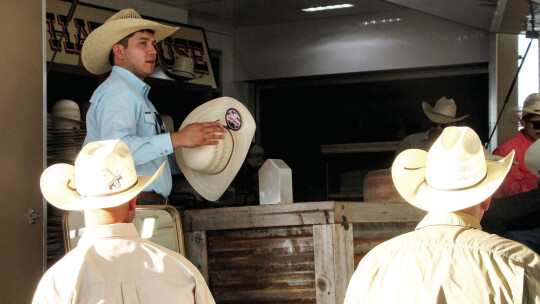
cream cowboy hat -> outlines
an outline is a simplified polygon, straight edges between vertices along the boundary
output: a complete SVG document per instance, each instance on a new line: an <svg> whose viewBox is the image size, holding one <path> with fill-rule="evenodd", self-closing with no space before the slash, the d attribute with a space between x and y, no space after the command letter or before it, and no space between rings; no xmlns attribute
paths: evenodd
<svg viewBox="0 0 540 304"><path fill-rule="evenodd" d="M456 118L456 113L457 107L453 99L448 99L445 97L441 97L436 103L434 109L426 101L422 102L423 111L428 118L433 122L440 124L445 124L459 121L464 119L470 115L461 116L463 117Z"/></svg>
<svg viewBox="0 0 540 304"><path fill-rule="evenodd" d="M532 93L527 96L523 104L522 113L522 115L531 114L533 114L540 115L540 93Z"/></svg>
<svg viewBox="0 0 540 304"><path fill-rule="evenodd" d="M118 12L105 21L105 23L91 32L84 42L81 53L81 57L83 64L88 71L94 74L102 74L108 72L112 68L109 62L108 58L113 45L117 43L125 37L135 32L146 29L153 30L155 41L158 42L175 32L180 27L173 27L160 24L156 22L143 19L135 9L128 8Z"/></svg>
<svg viewBox="0 0 540 304"><path fill-rule="evenodd" d="M185 119L179 129L183 128L192 123L201 122L219 122L225 126L228 132L224 133L225 138L216 145L207 145L194 148L180 148L175 150L176 158L182 172L190 184L201 196L210 201L217 201L228 187L238 172L244 161L249 149L256 127L255 121L247 108L237 100L227 97L221 97L207 102L194 109Z"/></svg>
<svg viewBox="0 0 540 304"><path fill-rule="evenodd" d="M392 165L392 178L399 193L409 203L421 209L431 212L450 212L464 209L473 206L482 202L493 194L501 184L510 168L514 154L514 150L504 158L498 161L486 160L483 147L479 138L475 131L467 127L446 127L428 152L417 149L408 149L399 154Z"/></svg>
<svg viewBox="0 0 540 304"><path fill-rule="evenodd" d="M107 208L118 206L131 200L161 175L165 161L153 176L137 176L132 156L128 147L122 140L107 140L88 143L81 151L75 161L75 166L67 164L56 164L49 167L42 173L40 181L41 190L45 198L55 207L66 210L83 210Z"/></svg>

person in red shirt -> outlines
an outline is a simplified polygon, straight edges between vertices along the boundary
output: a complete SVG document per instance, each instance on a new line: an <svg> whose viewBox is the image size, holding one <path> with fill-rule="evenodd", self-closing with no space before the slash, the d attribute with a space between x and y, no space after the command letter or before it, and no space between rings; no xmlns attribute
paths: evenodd
<svg viewBox="0 0 540 304"><path fill-rule="evenodd" d="M540 253L540 191L539 187L540 181L525 165L525 154L533 142L540 138L540 93L533 93L528 96L524 102L520 124L522 128L515 137L511 138L492 151L494 155L503 156L507 155L510 151L515 150L514 163L502 184L496 192L490 209L486 214L482 222L485 231L499 234L505 237L525 244L538 253Z"/></svg>

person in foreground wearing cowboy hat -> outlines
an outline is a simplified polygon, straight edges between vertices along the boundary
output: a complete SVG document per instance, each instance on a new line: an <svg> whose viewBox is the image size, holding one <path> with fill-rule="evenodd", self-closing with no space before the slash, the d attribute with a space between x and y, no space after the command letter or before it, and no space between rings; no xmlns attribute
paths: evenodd
<svg viewBox="0 0 540 304"><path fill-rule="evenodd" d="M148 97L150 87L143 80L154 72L157 51L155 45L159 41L174 33L178 28L143 19L134 9L124 9L113 15L102 25L91 32L84 42L81 54L82 61L86 69L93 74L101 74L111 71L109 76L94 92L90 100L91 104L86 116L87 134L83 146L93 141L111 139L120 139L125 141L132 152L138 172L142 174L153 172L171 155L170 161L174 161L172 154L176 148L183 147L191 148L206 145L216 145L223 137L224 128L220 124L213 122L195 123L177 132L169 132L161 121L158 112ZM148 204L165 204L172 188L172 173L168 164L162 175L143 192L139 195L139 203Z"/></svg>
<svg viewBox="0 0 540 304"><path fill-rule="evenodd" d="M480 220L490 204L491 195L499 186L508 172L513 156L513 151L499 161L486 161L481 141L475 131L467 127L447 127L428 152L418 149L408 149L398 155L391 168L393 181L400 195L409 203L428 212L414 230L385 242L372 249L360 262L349 283L344 304L359 303L540 303L540 257L524 245L481 230Z"/></svg>
<svg viewBox="0 0 540 304"><path fill-rule="evenodd" d="M486 227L486 231L499 234L507 238L524 243L540 255L540 178L526 167L525 156L532 143L540 138L540 93L534 93L527 96L524 102L520 122L522 128L516 135L500 145L493 151L493 155L502 156L515 149L514 163L507 176L494 196L491 209L487 212L482 224Z"/></svg>
<svg viewBox="0 0 540 304"><path fill-rule="evenodd" d="M422 107L425 114L431 123L430 129L424 132L411 134L404 138L396 150L396 156L404 150L414 148L421 149L425 151L428 151L432 144L440 135L445 127L450 126L455 126L457 122L464 119L469 116L467 115L456 118L456 113L457 107L453 99L448 99L445 97L441 97L436 103L434 108L426 102L422 102Z"/></svg>
<svg viewBox="0 0 540 304"><path fill-rule="evenodd" d="M43 195L55 207L66 210L83 210L86 228L77 246L49 269L42 278L34 295L33 303L215 303L204 279L196 267L180 254L140 237L133 223L135 212L136 196L162 174L165 163L149 176L137 176L132 156L127 145L122 140L108 140L88 143L79 153L74 166L67 164L56 164L49 167L42 173L40 184Z"/></svg>

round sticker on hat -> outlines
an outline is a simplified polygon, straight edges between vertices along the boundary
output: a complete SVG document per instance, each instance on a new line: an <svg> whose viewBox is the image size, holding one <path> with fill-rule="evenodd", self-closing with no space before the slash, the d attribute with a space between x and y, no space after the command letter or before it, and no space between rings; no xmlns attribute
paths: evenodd
<svg viewBox="0 0 540 304"><path fill-rule="evenodd" d="M240 129L242 124L242 120L240 114L236 109L232 108L231 108L227 110L226 115L226 120L228 128L232 130L236 131Z"/></svg>

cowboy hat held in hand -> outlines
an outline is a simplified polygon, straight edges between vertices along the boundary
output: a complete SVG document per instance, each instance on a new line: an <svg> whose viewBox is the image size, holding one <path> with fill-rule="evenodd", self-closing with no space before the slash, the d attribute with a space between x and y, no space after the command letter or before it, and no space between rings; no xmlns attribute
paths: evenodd
<svg viewBox="0 0 540 304"><path fill-rule="evenodd" d="M463 120L470 115L461 116L463 117L456 118L456 113L457 107L453 99L448 99L445 97L441 97L436 103L433 109L426 101L422 102L423 110L425 114L432 122L440 124L446 124Z"/></svg>
<svg viewBox="0 0 540 304"><path fill-rule="evenodd" d="M475 131L467 127L447 127L433 145L428 152L417 149L408 149L399 154L392 165L392 178L399 193L409 203L428 212L450 212L464 209L479 204L492 195L501 184L510 168L514 154L514 150L504 158L498 161L486 160L483 147L479 138Z"/></svg>
<svg viewBox="0 0 540 304"><path fill-rule="evenodd" d="M192 123L213 122L218 122L226 127L227 132L223 133L224 137L217 145L207 145L194 148L179 148L175 150L176 158L182 172L190 184L201 196L210 201L215 201L220 198L235 177L246 158L256 127L255 121L247 108L241 102L229 97L221 97L209 101L194 109L186 118L181 125L180 130Z"/></svg>
<svg viewBox="0 0 540 304"><path fill-rule="evenodd" d="M75 166L68 164L56 164L49 167L42 173L40 181L41 190L45 198L55 207L66 210L84 210L108 208L119 206L131 200L161 175L166 162L151 176L137 176L132 156L127 144L120 140L107 140L88 143L81 151L75 161Z"/></svg>
<svg viewBox="0 0 540 304"><path fill-rule="evenodd" d="M179 27L168 26L152 21L143 19L135 9L128 8L120 11L113 15L100 26L90 33L84 42L81 53L81 59L83 64L88 71L94 74L102 74L112 70L108 58L113 45L117 43L125 37L135 32L146 29L154 31L154 36L156 43L169 36L179 29Z"/></svg>

